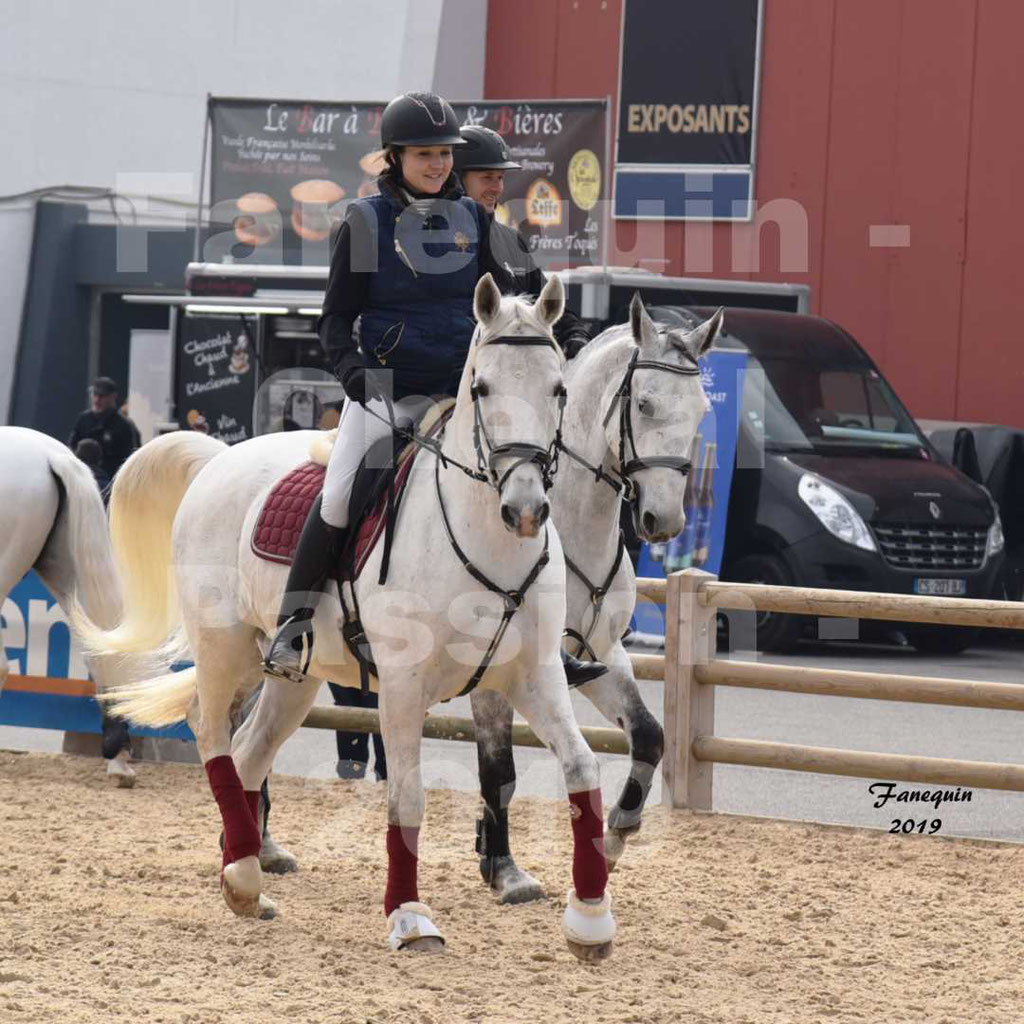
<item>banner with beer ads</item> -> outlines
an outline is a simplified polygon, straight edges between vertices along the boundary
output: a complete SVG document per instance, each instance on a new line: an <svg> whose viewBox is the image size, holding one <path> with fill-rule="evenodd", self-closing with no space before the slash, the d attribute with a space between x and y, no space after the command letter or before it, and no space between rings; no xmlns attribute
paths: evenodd
<svg viewBox="0 0 1024 1024"><path fill-rule="evenodd" d="M684 496L685 526L681 533L665 544L642 544L637 566L637 576L664 578L670 573L689 568L698 568L717 575L721 569L725 543L729 498L736 454L740 412L747 362L747 352L714 349L700 359L701 382L712 406L700 423L690 454L692 468L687 476ZM664 609L638 603L634 627L643 632L659 634L664 633Z"/></svg>
<svg viewBox="0 0 1024 1024"><path fill-rule="evenodd" d="M748 220L752 215L763 0L623 0L617 143L614 189L614 216L619 219L690 220Z"/></svg>
<svg viewBox="0 0 1024 1024"><path fill-rule="evenodd" d="M302 244L303 262L327 262L329 234L352 199L376 193L376 178L385 166L378 125L385 103L333 103L211 98L209 109L211 125L210 202L218 257L229 250L233 258L269 263L282 262L282 249ZM599 262L601 220L596 207L605 193L605 100L583 101L480 102L453 104L461 123L483 125L497 131L506 141L511 159L523 165L507 174L498 219L521 228L542 265L572 266Z"/></svg>
<svg viewBox="0 0 1024 1024"><path fill-rule="evenodd" d="M229 444L253 437L252 414L256 389L255 342L256 320L251 316L186 313L179 316L176 351L175 400L176 415L181 428L206 433Z"/></svg>
<svg viewBox="0 0 1024 1024"><path fill-rule="evenodd" d="M14 588L0 606L4 629L3 640L11 672L0 694L0 725L97 733L102 731L100 707L94 699L95 689L81 651L71 637L65 612L37 575L31 571ZM131 725L131 734L192 739L188 726L183 724L164 729L151 729Z"/></svg>

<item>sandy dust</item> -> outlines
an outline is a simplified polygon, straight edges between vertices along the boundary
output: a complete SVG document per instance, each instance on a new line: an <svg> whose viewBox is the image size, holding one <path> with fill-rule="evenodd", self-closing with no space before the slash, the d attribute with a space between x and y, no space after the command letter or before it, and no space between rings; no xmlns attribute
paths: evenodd
<svg viewBox="0 0 1024 1024"><path fill-rule="evenodd" d="M234 919L218 895L217 820L200 771L191 766L140 764L136 790L110 790L96 759L0 752L0 1020L7 1022L298 1022L348 1024L475 1022L665 1022L752 1024L822 1021L1019 1023L1024 1016L1020 939L1024 891L1024 853L1017 847L652 810L611 884L620 931L613 959L597 967L578 964L560 938L560 912L570 875L569 820L561 803L525 799L514 805L514 849L548 889L548 902L517 908L499 908L480 882L471 848L475 801L465 794L432 790L421 848L421 896L433 905L449 946L440 957L392 954L385 946L381 900L384 878L383 786L275 777L274 832L303 862L301 874L268 880L267 890L284 914L273 923Z"/></svg>

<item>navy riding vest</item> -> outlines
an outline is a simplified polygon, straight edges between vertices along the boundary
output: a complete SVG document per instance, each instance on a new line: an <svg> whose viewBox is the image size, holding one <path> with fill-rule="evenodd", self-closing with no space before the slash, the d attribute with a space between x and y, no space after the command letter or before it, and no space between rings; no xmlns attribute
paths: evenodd
<svg viewBox="0 0 1024 1024"><path fill-rule="evenodd" d="M403 208L384 194L358 199L352 204L365 219L376 244L376 267L354 268L374 270L361 316L360 344L367 369L392 371L392 396L397 399L415 395L456 395L475 325L472 296L480 276L480 245L485 219L482 209L466 197L434 200L426 216L414 206Z"/></svg>

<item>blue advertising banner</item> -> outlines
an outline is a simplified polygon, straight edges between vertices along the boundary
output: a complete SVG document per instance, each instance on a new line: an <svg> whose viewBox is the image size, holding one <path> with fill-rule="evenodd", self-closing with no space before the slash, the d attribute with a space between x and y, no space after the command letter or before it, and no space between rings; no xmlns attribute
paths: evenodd
<svg viewBox="0 0 1024 1024"><path fill-rule="evenodd" d="M637 565L637 576L664 578L668 573L691 567L719 574L724 548L729 499L736 452L740 409L747 363L747 352L713 350L700 359L702 384L712 407L701 421L691 454L692 466L685 493L686 526L679 535L663 546L643 544ZM649 603L638 603L633 628L646 633L664 635L664 607Z"/></svg>
<svg viewBox="0 0 1024 1024"><path fill-rule="evenodd" d="M94 698L95 689L80 651L71 637L65 612L35 573L29 572L0 606L0 626L11 673L0 695L0 724L93 733L102 732L100 710ZM157 730L131 727L132 734L192 739L191 731L183 725Z"/></svg>

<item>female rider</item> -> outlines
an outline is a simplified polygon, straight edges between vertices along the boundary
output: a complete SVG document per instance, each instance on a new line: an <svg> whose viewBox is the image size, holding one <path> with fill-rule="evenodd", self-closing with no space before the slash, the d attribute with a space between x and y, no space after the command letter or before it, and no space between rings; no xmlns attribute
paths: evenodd
<svg viewBox="0 0 1024 1024"><path fill-rule="evenodd" d="M319 598L347 540L351 486L366 450L391 432L383 393L391 396L396 419L414 419L434 395L456 395L474 327L473 298L476 282L487 272L500 272L488 250L488 216L481 206L464 196L453 170L452 148L463 145L455 112L445 100L432 93L407 93L389 102L379 124L388 166L378 180L379 194L352 201L335 240L324 304L318 326L321 342L347 396L321 494L310 511L293 560L275 637L266 657L266 668L306 671L312 658L312 621ZM563 656L571 683L584 682L606 671L604 666ZM356 318L361 318L358 344L353 332Z"/></svg>

